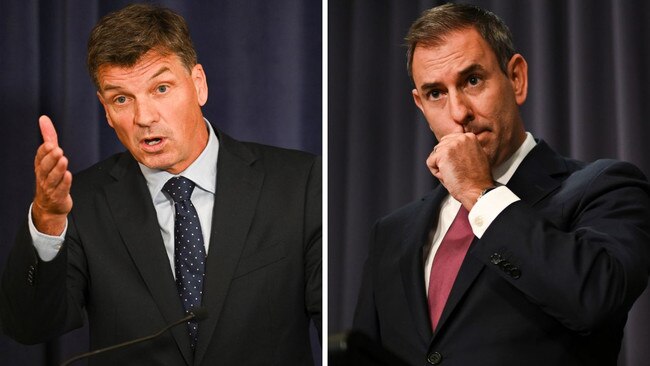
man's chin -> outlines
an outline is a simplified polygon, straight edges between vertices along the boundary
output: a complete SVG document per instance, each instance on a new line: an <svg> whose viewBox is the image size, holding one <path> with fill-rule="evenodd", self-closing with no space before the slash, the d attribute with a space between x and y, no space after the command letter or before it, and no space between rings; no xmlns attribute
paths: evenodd
<svg viewBox="0 0 650 366"><path fill-rule="evenodd" d="M152 170L162 170L166 171L170 169L172 165L169 161L162 156L142 156L134 158L141 164Z"/></svg>

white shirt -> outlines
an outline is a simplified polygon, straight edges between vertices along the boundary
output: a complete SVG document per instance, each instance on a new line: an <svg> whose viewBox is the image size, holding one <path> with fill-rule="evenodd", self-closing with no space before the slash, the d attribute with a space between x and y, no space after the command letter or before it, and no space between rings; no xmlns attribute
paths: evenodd
<svg viewBox="0 0 650 366"><path fill-rule="evenodd" d="M536 143L532 135L527 131L525 140L516 152L500 165L492 169L492 176L499 186L483 196L476 202L468 216L474 235L480 239L495 218L509 205L520 200L506 185L527 154L535 147ZM430 272L434 257L443 239L460 208L461 203L449 195L441 203L439 218L437 223L430 233L430 244L424 247L424 256L425 260L424 267L425 287L428 294Z"/></svg>
<svg viewBox="0 0 650 366"><path fill-rule="evenodd" d="M215 133L206 119L206 124L209 131L209 138L206 147L196 160L185 170L179 174L193 181L196 185L191 197L192 202L196 209L198 214L204 239L206 256L208 254L212 220L212 213L216 188L216 180L219 143ZM173 200L162 192L162 187L173 175L165 171L149 168L139 163L140 168L146 180L156 211L161 233L172 271L174 274L174 220L175 212ZM30 205L29 216L29 227L34 246L41 260L50 261L56 256L64 240L67 229L67 221L66 227L60 236L51 236L38 232L33 224Z"/></svg>

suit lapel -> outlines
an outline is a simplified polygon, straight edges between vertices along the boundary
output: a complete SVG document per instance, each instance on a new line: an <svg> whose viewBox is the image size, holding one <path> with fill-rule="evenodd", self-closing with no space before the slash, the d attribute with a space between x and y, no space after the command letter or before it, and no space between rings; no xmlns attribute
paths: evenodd
<svg viewBox="0 0 650 366"><path fill-rule="evenodd" d="M423 340L428 341L431 337L432 332L429 319L427 298L425 288L423 250L429 239L429 232L434 224L438 220L439 208L443 200L449 193L440 184L430 195L424 198L415 218L406 230L408 234L402 243L403 250L400 260L401 273L409 309L419 334Z"/></svg>
<svg viewBox="0 0 650 366"><path fill-rule="evenodd" d="M219 319L228 291L231 280L240 258L250 226L252 222L263 181L264 174L252 167L256 159L252 152L243 145L231 139L223 133L218 133L220 144L217 168L217 183L209 250L206 267L206 276L203 295L202 306L208 310L209 317L199 324L199 338L195 353L195 364L198 365L202 362Z"/></svg>
<svg viewBox="0 0 650 366"><path fill-rule="evenodd" d="M117 181L105 187L107 201L125 245L159 309L163 316L166 323L170 323L179 319L184 313L179 298L160 231L156 213L145 181L134 159L125 152L110 173ZM173 327L171 332L183 356L188 364L192 364L192 357L188 335L184 327Z"/></svg>
<svg viewBox="0 0 650 366"><path fill-rule="evenodd" d="M564 174L567 170L563 158L552 150L544 141L540 140L534 149L524 159L506 186L523 201L533 206L553 191L561 184L561 180L553 177ZM435 332L441 329L471 285L485 267L482 261L471 254L473 246L480 245L480 240L476 237L470 247L457 276Z"/></svg>
<svg viewBox="0 0 650 366"><path fill-rule="evenodd" d="M563 157L555 152L541 139L536 146L525 158L507 185L513 192L525 202L532 206L541 200L553 191L560 185L562 181L558 176L563 176L567 173L568 169Z"/></svg>

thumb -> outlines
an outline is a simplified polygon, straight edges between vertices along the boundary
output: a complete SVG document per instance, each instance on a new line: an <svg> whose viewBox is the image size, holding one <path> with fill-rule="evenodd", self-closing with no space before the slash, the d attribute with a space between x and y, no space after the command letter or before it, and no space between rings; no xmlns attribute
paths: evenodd
<svg viewBox="0 0 650 366"><path fill-rule="evenodd" d="M53 143L58 147L58 139L56 131L53 124L51 120L48 116L44 115L39 118L39 125L42 136L44 142L49 142Z"/></svg>

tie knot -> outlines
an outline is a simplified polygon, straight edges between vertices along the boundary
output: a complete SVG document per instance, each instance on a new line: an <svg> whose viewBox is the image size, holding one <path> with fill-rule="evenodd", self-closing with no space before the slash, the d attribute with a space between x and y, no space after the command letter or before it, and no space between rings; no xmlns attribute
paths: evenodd
<svg viewBox="0 0 650 366"><path fill-rule="evenodd" d="M195 187L195 183L189 179L182 176L170 178L164 185L162 190L166 192L170 195L174 202L179 202L189 200L193 191Z"/></svg>

